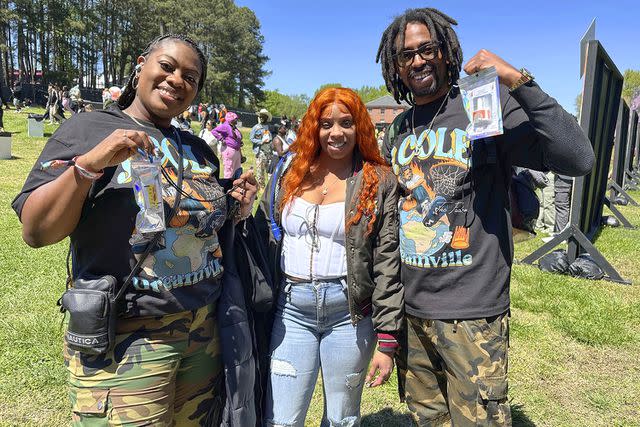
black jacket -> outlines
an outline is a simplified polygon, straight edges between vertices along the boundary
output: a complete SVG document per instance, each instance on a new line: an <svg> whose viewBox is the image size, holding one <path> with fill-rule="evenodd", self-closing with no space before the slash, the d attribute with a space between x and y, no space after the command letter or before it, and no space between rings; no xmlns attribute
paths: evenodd
<svg viewBox="0 0 640 427"><path fill-rule="evenodd" d="M252 217L235 227L229 225L222 228L219 234L220 242L224 255L223 263L225 270L222 280L222 292L217 304L217 319L220 335L224 375L224 382L216 394L216 401L210 410L207 425L237 427L260 426L264 417L263 406L267 383L269 366L269 343L273 321L272 310L275 293L272 280L266 267L266 249L261 245L262 241L255 238L257 232Z"/></svg>

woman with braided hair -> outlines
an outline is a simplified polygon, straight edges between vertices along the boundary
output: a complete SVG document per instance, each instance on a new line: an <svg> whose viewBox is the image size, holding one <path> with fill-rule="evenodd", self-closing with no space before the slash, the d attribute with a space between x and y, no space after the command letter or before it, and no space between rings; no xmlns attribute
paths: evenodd
<svg viewBox="0 0 640 427"><path fill-rule="evenodd" d="M319 92L304 115L296 141L278 164L265 193L257 219L269 233L271 264L276 268L271 277L279 278L280 290L271 339L271 366L265 420L267 425L303 426L320 368L322 372L325 401L324 415L321 425L359 425L361 396L364 385L375 387L387 381L393 369L393 355L397 347L396 334L400 328L403 308L403 289L399 281L399 263L397 217L397 181L380 156L371 121L365 106L354 91L344 88L329 88Z"/></svg>
<svg viewBox="0 0 640 427"><path fill-rule="evenodd" d="M65 335L65 357L74 425L129 425L180 426L203 425L214 407L220 406L221 399L216 395L222 376L222 365L216 318L216 304L221 291L222 254L217 235L228 216L236 222L250 214L257 185L250 173L233 182L233 189L226 193L222 185L232 185L218 180L219 162L203 140L170 126L171 118L181 113L192 103L206 78L206 60L196 44L184 36L166 35L153 40L139 57L119 100L105 111L75 115L64 123L49 140L13 206L23 224L23 238L32 248L54 244L69 236L73 282L109 277L116 283L115 290L124 289L116 324L115 346L100 354L90 354L73 347L77 337L68 329ZM167 223L153 246L137 241L136 218L139 209L134 199L131 156L147 152L158 158L162 168L161 195ZM132 268L142 258L141 269L128 278ZM232 198L240 203L238 210Z"/></svg>

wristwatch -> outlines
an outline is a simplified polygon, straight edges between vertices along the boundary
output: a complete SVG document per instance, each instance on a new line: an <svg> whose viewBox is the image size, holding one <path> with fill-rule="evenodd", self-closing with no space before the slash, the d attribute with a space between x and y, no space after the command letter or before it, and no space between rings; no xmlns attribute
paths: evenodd
<svg viewBox="0 0 640 427"><path fill-rule="evenodd" d="M518 88L524 84L530 81L534 80L534 76L525 68L522 68L519 70L522 75L514 84L509 87L509 91L512 91Z"/></svg>

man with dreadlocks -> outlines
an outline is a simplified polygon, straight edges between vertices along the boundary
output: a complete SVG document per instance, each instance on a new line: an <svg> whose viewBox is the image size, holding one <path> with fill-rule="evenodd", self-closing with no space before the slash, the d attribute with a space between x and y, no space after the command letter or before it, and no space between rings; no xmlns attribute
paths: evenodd
<svg viewBox="0 0 640 427"><path fill-rule="evenodd" d="M462 68L462 51L453 27L457 22L435 8L409 9L393 21L383 34L377 55L387 87L397 101L406 100L414 106L396 118L388 130L383 152L402 184L404 173L424 176L426 194L421 204L407 190L400 200L400 240L402 281L405 287L407 342L399 362L400 384L417 425L510 425L511 419L507 395L507 358L510 273L513 255L508 191L512 165L576 176L588 173L595 159L590 143L574 119L540 88L526 69L518 70L493 53L481 49L463 68L469 74L494 66L499 76L504 135L470 141L466 133L470 125L456 84Z"/></svg>

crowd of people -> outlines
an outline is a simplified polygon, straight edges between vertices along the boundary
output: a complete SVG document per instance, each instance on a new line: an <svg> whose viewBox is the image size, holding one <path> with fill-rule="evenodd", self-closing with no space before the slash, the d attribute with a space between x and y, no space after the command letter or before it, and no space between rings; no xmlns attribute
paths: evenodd
<svg viewBox="0 0 640 427"><path fill-rule="evenodd" d="M273 126L270 112L262 109L249 137L256 157L256 171L242 172L238 115L222 106L191 106L206 78L207 57L188 37L167 34L153 41L138 57L126 86L112 106L103 111L72 116L50 139L12 206L22 221L24 241L36 248L70 238L71 280L76 288L97 282L120 295L113 342L95 351L90 322L74 322L73 303L64 348L74 425L219 425L225 417L244 420L238 425L303 426L320 371L324 397L323 426L358 426L361 419L360 404L364 388L384 385L397 364L400 392L417 426L512 425L508 396L509 290L513 251L508 193L513 165L575 177L589 172L595 159L589 141L574 118L540 88L526 68L517 69L492 52L481 50L465 63L454 27L458 22L436 9L409 9L392 21L382 35L377 56L386 85L396 100L412 104L408 114L399 115L382 136L377 135L362 100L349 88L325 88L314 97L301 121L284 118ZM502 87L503 135L471 141L465 136L470 122L456 84L462 70L469 74L494 66ZM269 337L221 333L235 317L227 300L243 270L249 270L249 300L270 281L273 297L266 297ZM160 164L165 230L142 234L134 168ZM238 248L226 246L236 231L265 252L239 266ZM269 369L242 376L243 365L228 363L239 355L256 353L255 367L266 357ZM201 123L200 138L185 130L181 122L195 115ZM252 214L259 187L265 187L256 215Z"/></svg>
<svg viewBox="0 0 640 427"><path fill-rule="evenodd" d="M44 120L48 120L50 124L58 123L59 124L65 121L65 114L72 115L82 111L91 111L94 109L90 106L86 107L82 99L80 89L78 85L73 86L70 90L67 86L54 83L49 83L44 98L46 99L45 108L45 113L40 117ZM11 94L15 111L19 113L32 104L32 99L24 97L23 90L23 86L21 81L16 81L11 90ZM7 110L9 105L0 92L1 101L0 106L0 110L3 103ZM2 121L2 112L0 111L0 129L4 127Z"/></svg>

